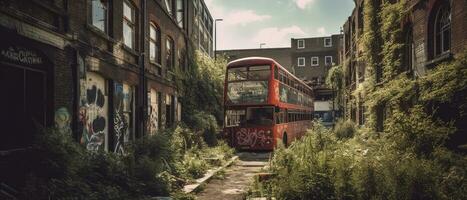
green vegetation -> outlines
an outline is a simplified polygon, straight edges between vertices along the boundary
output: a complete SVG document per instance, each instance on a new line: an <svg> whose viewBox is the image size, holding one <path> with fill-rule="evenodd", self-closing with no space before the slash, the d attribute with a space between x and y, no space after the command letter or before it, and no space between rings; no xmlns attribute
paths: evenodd
<svg viewBox="0 0 467 200"><path fill-rule="evenodd" d="M234 151L221 141L218 146L209 148L204 142L188 148L186 144L194 144L198 141L193 141L188 135L193 134L192 130L178 126L173 129L167 129L154 135L138 139L127 148L127 153L123 156L102 151L94 152L85 150L68 136L53 130L49 130L40 135L35 147L40 151L36 156L37 166L31 174L26 186L21 192L23 199L143 199L155 196L161 196L176 195L184 198L189 196L180 194L180 189L187 183L202 176L208 168L220 166L226 162L232 155ZM219 159L218 163L208 162L206 158L215 156Z"/></svg>
<svg viewBox="0 0 467 200"><path fill-rule="evenodd" d="M365 80L361 87L354 92L355 99L364 99L366 122L365 126L357 128L352 122L344 121L339 122L334 129L326 129L317 122L304 138L294 143L288 148L278 148L271 162L270 172L275 176L267 181L256 181L251 190L251 196L275 197L279 199L435 199L467 199L467 158L465 154L465 139L467 119L467 51L458 54L451 60L439 64L428 71L426 76L413 78L404 73L402 58L403 41L401 23L407 14L405 0L392 3L383 0L380 6L378 1L364 0L364 33L362 38L363 55L359 60L366 63ZM333 77L328 79L328 84L338 87L341 83ZM349 61L345 61L342 70L345 76ZM339 76L338 67L329 73L333 76ZM378 120L383 120L381 130L376 126ZM380 116L376 115L378 110L383 112ZM344 90L343 95L349 95Z"/></svg>
<svg viewBox="0 0 467 200"><path fill-rule="evenodd" d="M342 101L345 94L344 77L344 73L342 65L337 65L330 68L326 77L326 83L334 92L334 104L338 105L340 107L336 110L342 110L343 108L343 101Z"/></svg>
<svg viewBox="0 0 467 200"><path fill-rule="evenodd" d="M380 137L366 129L358 129L354 136L349 138L340 138L335 131L325 128L318 124L313 127L303 139L294 143L288 148L279 148L271 161L271 172L276 175L269 180L261 182L256 181L249 196L275 197L279 199L398 199L466 199L467 184L465 180L467 173L467 160L465 156L451 151L444 147L443 142L449 131L432 125L429 121L419 119L426 117L415 108L411 114L415 116L398 123L404 131L398 130Z"/></svg>
<svg viewBox="0 0 467 200"><path fill-rule="evenodd" d="M186 184L204 175L207 169L223 165L233 156L234 150L218 139L222 115L222 97L225 60L215 62L204 54L196 53L194 65L184 72L178 71L176 85L182 96L181 100L183 109L182 122L176 126L164 129L133 141L126 145L124 156L102 151L87 151L67 135L62 134L53 129L44 131L38 137L34 148L38 150L31 164L37 166L31 174L25 187L21 189L21 199L149 199L155 196L172 196L176 199L195 199L192 195L183 194L180 189Z"/></svg>

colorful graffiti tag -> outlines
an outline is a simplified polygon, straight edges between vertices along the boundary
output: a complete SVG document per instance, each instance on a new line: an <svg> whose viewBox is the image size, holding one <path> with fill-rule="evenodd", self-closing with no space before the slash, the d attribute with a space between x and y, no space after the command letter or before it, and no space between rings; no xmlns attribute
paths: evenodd
<svg viewBox="0 0 467 200"><path fill-rule="evenodd" d="M150 92L149 97L149 101L147 102L150 102L149 107L149 119L147 124L148 128L148 132L149 134L153 134L158 130L159 116L159 111L158 96L157 92L153 89L151 89Z"/></svg>
<svg viewBox="0 0 467 200"><path fill-rule="evenodd" d="M131 124L132 108L133 108L132 104L133 94L131 86L127 85L128 84L115 83L114 100L114 131L115 135L113 145L114 143L113 151L116 153L123 154L125 153L124 148L124 144L130 140L131 132L131 128L132 122Z"/></svg>
<svg viewBox="0 0 467 200"><path fill-rule="evenodd" d="M248 146L252 147L257 146L264 146L269 145L272 140L272 137L267 134L265 130L263 130L252 128L241 128L236 132L236 136L237 144L240 146Z"/></svg>
<svg viewBox="0 0 467 200"><path fill-rule="evenodd" d="M80 139L80 143L85 146L89 150L98 150L106 147L107 145L108 131L106 126L108 117L107 114L107 97L105 94L105 79L95 73L87 72L85 77L80 81L80 98L79 121L78 127L81 134Z"/></svg>
<svg viewBox="0 0 467 200"><path fill-rule="evenodd" d="M71 117L67 109L63 107L62 107L58 109L57 110L55 113L55 127L57 131L63 134L71 135L71 130L70 125L71 121Z"/></svg>

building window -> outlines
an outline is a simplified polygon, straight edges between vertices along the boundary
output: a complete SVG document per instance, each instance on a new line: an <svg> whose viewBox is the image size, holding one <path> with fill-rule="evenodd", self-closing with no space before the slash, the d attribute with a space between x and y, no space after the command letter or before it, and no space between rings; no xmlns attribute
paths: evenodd
<svg viewBox="0 0 467 200"><path fill-rule="evenodd" d="M158 27L152 23L150 25L150 37L149 42L150 60L152 62L158 63L160 64L160 41L160 31Z"/></svg>
<svg viewBox="0 0 467 200"><path fill-rule="evenodd" d="M332 38L330 37L326 38L324 40L324 47L332 47Z"/></svg>
<svg viewBox="0 0 467 200"><path fill-rule="evenodd" d="M299 40L297 40L297 47L298 49L302 49L305 48L305 40L301 39Z"/></svg>
<svg viewBox="0 0 467 200"><path fill-rule="evenodd" d="M134 48L135 25L134 8L128 2L124 1L123 4L123 42L127 47Z"/></svg>
<svg viewBox="0 0 467 200"><path fill-rule="evenodd" d="M325 56L325 65L328 66L332 66L333 62L332 56Z"/></svg>
<svg viewBox="0 0 467 200"><path fill-rule="evenodd" d="M311 60L311 66L319 66L319 57L312 57Z"/></svg>
<svg viewBox="0 0 467 200"><path fill-rule="evenodd" d="M403 56L405 65L404 70L408 72L412 75L413 70L413 66L415 62L414 57L415 59L415 54L413 36L413 32L411 24L406 26L405 39L405 51Z"/></svg>
<svg viewBox="0 0 467 200"><path fill-rule="evenodd" d="M299 57L297 61L299 63L296 65L302 67L305 66L305 58L303 57Z"/></svg>
<svg viewBox="0 0 467 200"><path fill-rule="evenodd" d="M437 56L447 52L450 50L451 40L451 11L450 7L447 2L444 5L440 6L436 14L434 29L434 56Z"/></svg>
<svg viewBox="0 0 467 200"><path fill-rule="evenodd" d="M166 95L166 108L165 112L166 116L166 127L171 127L173 125L174 119L174 112L175 114L174 105L174 96L167 94Z"/></svg>
<svg viewBox="0 0 467 200"><path fill-rule="evenodd" d="M174 43L173 41L169 36L166 41L166 63L167 69L171 71L173 70L174 62L175 51L174 50Z"/></svg>
<svg viewBox="0 0 467 200"><path fill-rule="evenodd" d="M183 0L177 0L177 5L176 3L177 11L176 15L177 23L178 24L180 28L184 28L184 7Z"/></svg>
<svg viewBox="0 0 467 200"><path fill-rule="evenodd" d="M93 26L100 30L104 32L107 32L108 11L108 1L104 0L91 0L91 22Z"/></svg>
<svg viewBox="0 0 467 200"><path fill-rule="evenodd" d="M172 0L165 0L166 7L169 14L172 15L174 14L173 10L174 6L174 1Z"/></svg>

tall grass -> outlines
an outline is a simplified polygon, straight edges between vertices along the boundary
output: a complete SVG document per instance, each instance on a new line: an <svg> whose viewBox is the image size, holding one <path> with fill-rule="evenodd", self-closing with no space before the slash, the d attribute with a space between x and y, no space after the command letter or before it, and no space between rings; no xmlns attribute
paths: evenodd
<svg viewBox="0 0 467 200"><path fill-rule="evenodd" d="M275 174L274 178L261 184L255 191L269 191L278 199L428 199L466 199L467 195L465 191L467 184L465 180L467 165L466 157L448 150L442 146L435 146L429 157L418 155L416 150L395 148L398 144L393 137L370 137L367 129L358 129L349 126L348 130L336 129L340 131L356 131L353 136L343 140L332 130L326 129L316 122L314 127L310 130L303 139L294 143L288 148L280 148L276 150L271 162L271 172ZM408 133L419 131L414 129L406 129ZM431 132L427 130L429 134L438 134L435 130Z"/></svg>

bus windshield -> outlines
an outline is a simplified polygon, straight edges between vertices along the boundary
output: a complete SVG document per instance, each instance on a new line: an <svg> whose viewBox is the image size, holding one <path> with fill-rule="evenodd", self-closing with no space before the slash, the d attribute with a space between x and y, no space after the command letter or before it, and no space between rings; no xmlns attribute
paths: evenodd
<svg viewBox="0 0 467 200"><path fill-rule="evenodd" d="M263 125L261 126L273 125L273 120L274 108L272 107L262 107L260 108L256 107L252 107L247 109L247 125Z"/></svg>
<svg viewBox="0 0 467 200"><path fill-rule="evenodd" d="M268 85L271 71L269 65L258 65L260 66L239 67L228 69L227 99L229 103L234 104L259 103L266 103L268 95Z"/></svg>

